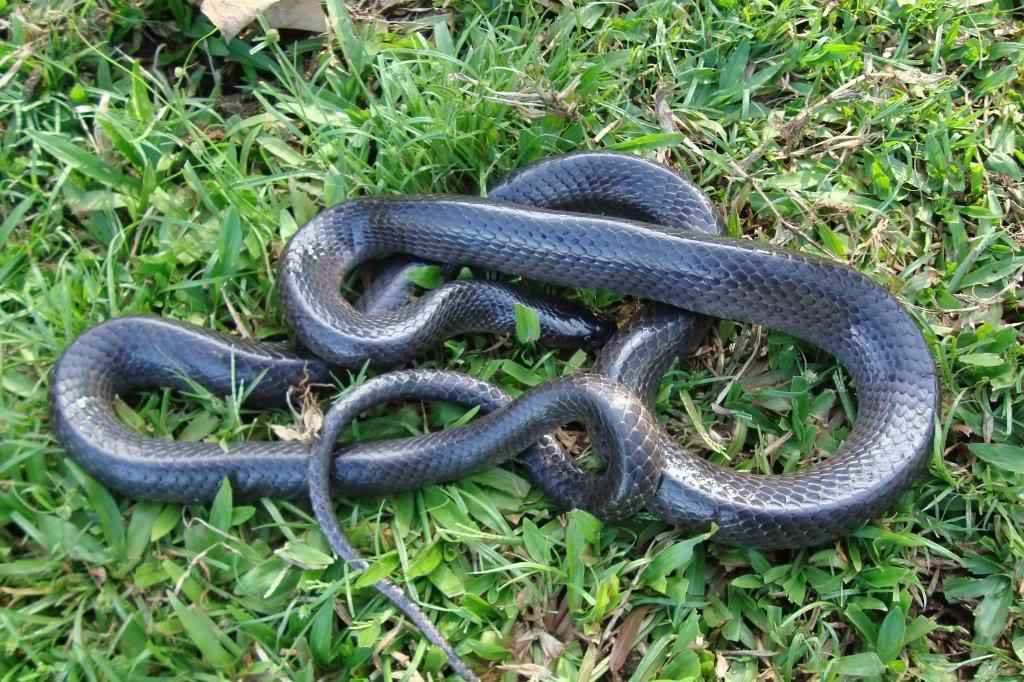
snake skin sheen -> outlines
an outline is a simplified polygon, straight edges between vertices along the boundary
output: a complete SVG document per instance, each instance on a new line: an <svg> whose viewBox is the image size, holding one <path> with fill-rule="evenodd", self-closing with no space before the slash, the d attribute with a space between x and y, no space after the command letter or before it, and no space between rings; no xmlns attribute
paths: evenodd
<svg viewBox="0 0 1024 682"><path fill-rule="evenodd" d="M538 484L563 507L585 509L609 521L628 517L643 509L694 532L717 525L716 541L771 549L815 545L850 531L879 512L904 490L923 463L935 419L938 391L933 361L919 329L894 297L852 269L826 260L722 235L714 211L703 195L669 168L636 157L611 153L580 153L546 160L525 168L490 190L488 198L428 196L355 199L321 213L295 234L280 260L280 285L285 315L304 349L283 343L251 342L160 318L132 317L104 322L81 334L62 354L51 377L51 409L58 436L68 452L105 484L135 498L188 502L211 500L226 477L239 497L297 497L307 493L336 553L357 568L366 566L333 517L331 491L350 496L389 493L456 478L502 462L519 453ZM455 333L512 334L516 303L539 311L543 343L583 346L607 336L610 322L580 307L490 282L454 281L423 294L406 276L412 268L437 262L451 275L458 264L557 284L621 291L654 301L606 340L590 373L549 381L515 399L493 385L455 372L407 370L381 375L349 390L328 413L321 436L311 448L297 443L179 443L144 437L122 426L113 411L115 397L149 386L202 387L220 395L246 390L249 403L281 403L293 385L326 383L334 368L393 367L422 355ZM768 476L732 471L678 448L653 416L653 396L669 364L700 341L712 324L708 316L759 324L797 336L835 355L856 383L859 410L853 430L836 454L794 473ZM337 446L339 431L369 407L404 399L438 400L479 407L482 416L466 425L414 438ZM548 432L575 419L586 423L594 448L608 464L600 477L578 466ZM427 617L392 584L384 580L375 586L446 652L453 669L467 679L476 679ZM360 300L350 304L340 293L344 281L361 262L394 254Z"/></svg>
<svg viewBox="0 0 1024 682"><path fill-rule="evenodd" d="M719 541L763 547L795 547L816 544L856 527L899 495L921 465L931 436L937 401L936 375L928 347L913 320L894 298L857 271L826 260L744 240L685 230L687 214L704 227L711 221L706 202L682 192L680 225L652 225L626 219L540 209L501 201L441 196L355 199L318 215L293 237L282 259L281 278L286 312L301 341L318 355L343 366L357 366L367 357L387 359L420 355L449 330L443 313L424 323L423 299L385 316L371 317L356 310L337 293L342 278L363 259L403 252L429 260L460 263L565 285L615 289L702 314L765 325L802 338L834 354L850 373L859 393L856 426L839 451L825 461L788 475L770 476L735 472L672 448L651 511L688 529L717 524ZM541 197L578 190L585 198L622 192L622 182L637 198L645 195L644 173L622 174L610 181L578 156L579 164L541 163L511 180Z"/></svg>
<svg viewBox="0 0 1024 682"><path fill-rule="evenodd" d="M559 283L624 290L678 307L722 317L765 324L807 339L836 354L853 376L860 398L856 427L840 451L820 464L783 476L735 473L677 449L664 437L664 470L649 509L667 520L698 530L717 523L719 541L765 547L795 547L822 542L863 522L898 494L918 467L930 436L937 397L934 368L926 346L911 318L890 295L853 270L820 259L716 235L717 221L705 197L671 170L633 156L587 152L544 161L523 170L492 190L490 200L442 197L354 200L321 214L294 236L282 260L282 300L301 342L332 363L358 368L368 359L381 366L424 352L467 318L462 308L452 309L472 282L441 287L404 306L411 288L402 276L385 277L377 288L390 293L350 306L338 293L343 276L360 261L373 256L409 252L421 258L473 265ZM305 447L286 443L211 444L158 441L131 432L113 416L112 397L151 385L187 387L194 381L217 393L231 393L233 381L254 386L251 401L283 400L287 387L305 380L319 384L328 378L329 363L281 344L254 343L155 318L126 318L103 323L82 334L63 354L52 377L51 402L57 432L69 452L106 484L133 497L186 501L210 500L226 475L241 496L301 496L305 490ZM515 454L478 449L479 461L440 451L447 445L407 440L350 446L334 468L335 485L349 495L385 493L452 478ZM706 329L707 320L662 304L620 329L598 358L594 371L648 396L674 355ZM540 484L560 502L610 518L621 512L601 508L590 478L560 451L540 445L523 456ZM475 318L495 322L496 333L511 333L515 321L507 312L511 300L535 302L551 339L584 343L602 332L606 323L578 308L527 294L501 292L505 313L484 312ZM551 207L597 210L607 215L600 217L507 204L505 200ZM391 269L400 274L417 262L406 260ZM494 306L495 298L480 297L477 304ZM609 217L635 215L653 223ZM639 472L638 486L651 478Z"/></svg>

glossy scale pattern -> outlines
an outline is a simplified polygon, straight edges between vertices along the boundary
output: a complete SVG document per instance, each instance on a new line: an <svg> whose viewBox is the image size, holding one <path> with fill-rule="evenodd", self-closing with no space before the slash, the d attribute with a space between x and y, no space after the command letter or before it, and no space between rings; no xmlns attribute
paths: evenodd
<svg viewBox="0 0 1024 682"><path fill-rule="evenodd" d="M315 510L339 556L358 567L366 566L336 524L329 495L332 488L347 495L387 493L450 479L499 463L520 452L536 481L563 506L583 508L609 520L627 517L646 505L657 516L695 531L717 524L720 542L772 548L799 547L823 542L868 520L904 489L922 463L932 432L939 391L928 347L912 319L894 298L862 275L839 264L721 235L713 210L703 195L671 170L638 157L609 153L580 153L538 162L491 189L489 200L440 196L358 199L323 212L294 235L281 261L281 285L286 314L307 351L281 343L255 343L157 318L121 318L88 329L67 348L54 369L50 404L58 434L66 449L100 480L134 498L187 501L211 500L225 476L240 496L299 496L308 488ZM514 399L493 385L452 372L410 370L383 375L351 390L327 413L324 432L312 448L286 443L209 444L160 441L130 432L113 414L114 397L146 386L202 386L225 395L242 383L251 402L282 401L291 385L327 381L332 367L393 366L421 355L452 334L479 331L506 335L514 329L514 303L535 307L541 315L543 341L584 346L607 333L608 321L570 303L550 300L491 282L452 282L410 301L415 289L405 274L429 261L478 267L560 284L619 290L656 301L614 334L599 354L591 374L553 381ZM654 392L669 363L700 340L711 324L704 315L763 324L808 340L836 355L855 381L860 399L855 429L837 453L823 462L782 477L745 474L716 466L675 446L650 412ZM414 438L336 447L339 430L369 407L397 399L442 400L481 407L482 416L469 425ZM587 423L595 448L609 464L599 478L580 468L546 432L577 418ZM408 255L392 260L361 300L351 305L339 293L343 279L363 260L395 253ZM376 586L447 652L454 671L470 680L474 676L424 614L385 580Z"/></svg>
<svg viewBox="0 0 1024 682"><path fill-rule="evenodd" d="M860 273L830 261L743 240L711 234L716 219L701 194L662 166L614 154L579 154L533 165L508 180L509 189L492 194L489 199L425 196L353 200L318 215L292 238L281 263L282 290L288 317L303 343L331 362L356 367L366 357L418 356L446 329L445 310L431 307L422 299L383 316L363 315L337 293L341 279L362 260L391 253L407 253L428 260L465 264L565 285L622 290L672 307L785 331L833 353L851 374L860 396L856 425L841 449L823 462L779 477L736 472L678 450L665 435L661 445L667 450L661 485L649 508L664 519L696 530L716 524L720 542L773 548L811 546L851 530L892 501L904 489L920 466L930 441L938 395L935 368L921 331L895 298ZM611 378L633 384L638 393L647 392L675 352L657 350L701 322L662 308L613 342L633 350L614 359L603 354L595 369ZM560 501L572 503L573 471L562 455L526 456L537 480ZM582 204L605 212L601 217L495 201L494 194L544 206L579 208ZM635 215L657 225L614 216ZM576 504L601 516L602 509Z"/></svg>

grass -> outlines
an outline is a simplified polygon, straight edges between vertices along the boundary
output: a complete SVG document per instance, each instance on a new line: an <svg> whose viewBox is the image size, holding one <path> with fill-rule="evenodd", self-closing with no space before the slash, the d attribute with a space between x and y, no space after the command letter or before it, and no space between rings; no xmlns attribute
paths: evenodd
<svg viewBox="0 0 1024 682"><path fill-rule="evenodd" d="M329 1L330 33L316 38L258 28L226 44L193 6L178 0L80 0L16 5L0 1L0 378L0 667L5 679L240 678L439 679L444 663L367 585L389 574L422 602L460 651L493 679L839 679L1018 679L1024 671L1024 474L1020 281L1024 264L1021 70L1024 65L1024 17L1009 0L806 1L589 3L515 2L398 5L382 14ZM474 192L503 173L548 154L581 148L629 149L676 164L721 205L728 233L846 261L898 295L920 320L935 354L943 386L943 409L927 471L895 507L848 538L813 550L768 553L717 546L713 538L689 537L650 518L606 526L584 513L559 514L513 466L386 499L341 499L341 519L374 564L369 575L348 575L333 561L308 511L284 500L235 501L227 487L210 508L135 502L109 493L65 456L49 431L46 374L63 346L88 326L114 316L148 312L260 338L285 331L273 290L275 260L285 239L320 209L360 194ZM856 400L833 359L784 335L725 322L702 351L665 377L660 412L680 441L749 471L785 471L835 448L849 430ZM150 392L119 405L124 421L158 437L223 440L274 437L270 424L305 428L287 413L252 414L222 397ZM588 357L506 340L467 338L448 342L424 364L460 369L515 390L586 365ZM375 438L439 429L464 417L450 406L401 405L374 413L350 437ZM622 313L630 304L612 293L577 292L583 301Z"/></svg>

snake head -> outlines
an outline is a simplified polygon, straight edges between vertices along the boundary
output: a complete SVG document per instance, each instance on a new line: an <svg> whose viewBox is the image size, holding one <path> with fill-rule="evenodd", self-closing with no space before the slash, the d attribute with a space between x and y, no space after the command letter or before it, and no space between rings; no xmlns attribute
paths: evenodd
<svg viewBox="0 0 1024 682"><path fill-rule="evenodd" d="M558 299L552 299L543 305L530 305L539 312L540 332L539 341L546 345L558 347L581 347L591 350L600 346L615 329L615 323L611 318L569 301Z"/></svg>

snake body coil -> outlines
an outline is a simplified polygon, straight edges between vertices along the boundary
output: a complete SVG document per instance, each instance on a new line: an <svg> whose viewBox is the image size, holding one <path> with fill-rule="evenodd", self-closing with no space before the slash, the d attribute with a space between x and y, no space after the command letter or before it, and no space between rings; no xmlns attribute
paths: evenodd
<svg viewBox="0 0 1024 682"><path fill-rule="evenodd" d="M155 318L125 318L104 323L82 334L61 356L52 378L51 407L60 440L85 468L112 487L134 497L183 501L210 500L226 476L239 496L302 496L309 482L318 518L329 512L328 486L346 495L387 493L459 477L521 453L537 483L564 506L584 508L606 519L624 518L644 507L666 520L696 531L717 524L717 541L779 549L817 544L854 528L877 513L905 488L922 463L932 432L938 394L933 362L915 322L891 295L854 270L826 260L718 234L717 220L701 193L664 166L628 155L583 152L534 164L492 189L489 199L436 196L355 199L320 213L293 237L281 259L280 284L286 316L306 351L280 344L254 343ZM311 465L307 446L284 443L170 443L140 436L121 425L113 413L114 396L149 385L188 387L193 382L226 394L240 382L252 388L252 401L279 401L296 382L324 382L332 367L390 367L421 355L455 333L484 331L504 334L514 328L513 303L538 309L546 341L571 344L592 341L607 332L607 322L574 305L543 299L492 283L453 282L408 302L410 287L403 275L417 260L401 260L353 306L339 294L343 281L362 261L391 254L491 270L564 285L616 290L656 301L611 337L589 373L533 388L516 400L490 384L456 373L409 370L381 375L347 392L331 410ZM678 449L652 415L653 393L672 359L701 337L710 324L703 315L759 324L797 336L834 354L854 379L859 399L855 428L835 455L794 473L770 476L732 471ZM402 397L480 405L483 416L468 425L409 439L334 447L337 431L366 408ZM600 478L582 469L545 433L574 419L584 421L609 467ZM356 556L338 535L333 543L347 560Z"/></svg>

